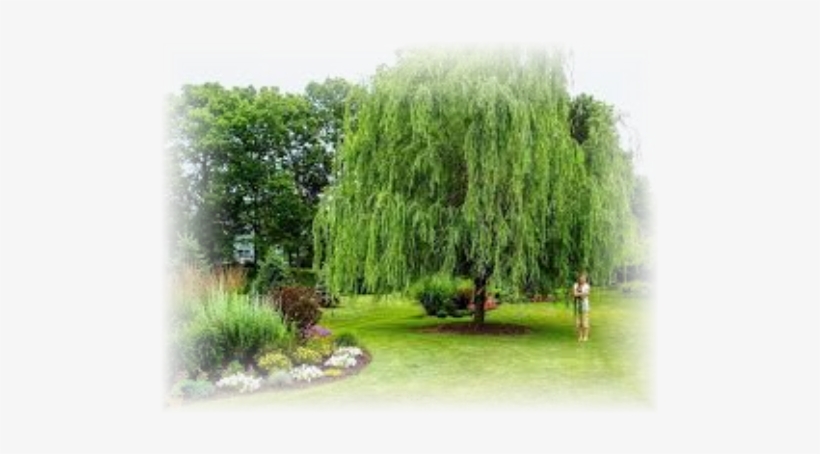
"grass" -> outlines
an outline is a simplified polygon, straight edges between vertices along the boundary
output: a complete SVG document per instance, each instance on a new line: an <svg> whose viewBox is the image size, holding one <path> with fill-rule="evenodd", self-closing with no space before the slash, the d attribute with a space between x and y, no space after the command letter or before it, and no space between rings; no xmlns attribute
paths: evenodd
<svg viewBox="0 0 820 454"><path fill-rule="evenodd" d="M265 392L198 403L191 408L275 408L288 405L303 406L371 403L388 404L448 403L509 404L610 405L615 404L646 405L651 402L651 370L647 346L650 342L648 303L615 290L600 290L593 296L591 318L592 329L589 343L577 343L572 312L562 303L504 304L487 315L488 323L513 323L527 326L532 330L529 334L514 336L482 336L421 332L424 327L466 319L440 319L424 316L420 305L404 298L365 296L343 299L341 307L325 310L321 323L337 334L346 331L353 332L373 356L372 362L357 375L340 381L305 389Z"/></svg>

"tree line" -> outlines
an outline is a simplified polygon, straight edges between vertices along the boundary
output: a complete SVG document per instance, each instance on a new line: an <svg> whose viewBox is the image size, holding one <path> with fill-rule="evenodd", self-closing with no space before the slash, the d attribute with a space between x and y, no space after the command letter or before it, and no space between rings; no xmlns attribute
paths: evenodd
<svg viewBox="0 0 820 454"><path fill-rule="evenodd" d="M294 266L309 266L312 262L312 222L320 195L330 180L333 155L344 134L342 126L346 108L345 100L356 87L342 78L308 83L303 93L283 93L275 87L226 88L216 83L183 86L180 92L170 95L167 103L169 116L166 153L169 176L168 197L171 222L171 245L175 258L186 253L185 245L197 244L205 261L211 265L233 261L238 238L245 238L254 248L257 262L273 247L280 248Z"/></svg>
<svg viewBox="0 0 820 454"><path fill-rule="evenodd" d="M292 266L316 265L333 291L383 291L406 287L413 279L438 271L474 278L478 287L491 278L519 288L540 289L561 286L578 270L586 269L597 282L609 281L620 270L646 262L650 212L648 181L635 173L633 152L622 148L617 129L619 119L616 108L587 94L570 95L562 56L534 49L418 49L401 52L394 67L381 66L367 84L353 84L339 78L309 83L303 93L283 93L272 87L225 88L213 83L186 86L169 98L169 136L170 202L174 247L184 238L196 240L210 264L232 259L237 237L247 236L254 245L257 261L274 246L285 252Z"/></svg>

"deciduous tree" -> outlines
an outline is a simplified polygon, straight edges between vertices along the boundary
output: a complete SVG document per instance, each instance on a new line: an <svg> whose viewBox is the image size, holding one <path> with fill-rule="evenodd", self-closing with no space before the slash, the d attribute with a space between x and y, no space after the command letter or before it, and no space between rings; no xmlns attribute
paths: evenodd
<svg viewBox="0 0 820 454"><path fill-rule="evenodd" d="M622 232L630 189L621 178L629 160L611 141L607 112L594 102L590 114L580 115L568 91L562 55L540 48L442 48L402 51L395 66L379 68L366 92L356 99L359 109L356 120L348 123L336 165L336 181L325 194L314 222L315 265L322 268L333 291L354 291L361 282L369 292L402 289L418 277L437 272L471 276L476 286L475 322L483 323L487 283L490 278L519 287L532 283L565 280L577 267L588 266L595 275L606 275L619 256ZM583 127L584 138L572 133Z"/></svg>

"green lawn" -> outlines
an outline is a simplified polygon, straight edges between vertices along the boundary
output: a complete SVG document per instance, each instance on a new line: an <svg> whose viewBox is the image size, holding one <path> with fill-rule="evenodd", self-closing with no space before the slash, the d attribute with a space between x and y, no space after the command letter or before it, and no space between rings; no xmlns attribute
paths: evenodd
<svg viewBox="0 0 820 454"><path fill-rule="evenodd" d="M578 343L575 336L572 313L563 303L505 304L488 314L487 321L519 324L531 327L532 333L515 336L479 336L422 332L420 328L458 320L426 317L418 304L406 299L391 297L378 298L366 296L344 299L342 307L325 311L321 323L336 333L347 331L354 333L373 356L372 362L357 375L335 382L300 390L270 391L194 404L190 408L272 408L295 405L302 406L370 403L393 404L437 402L442 403L516 404L526 403L566 405L612 404L645 405L651 404L651 316L647 303L614 290L599 290L592 297L591 332L589 343Z"/></svg>

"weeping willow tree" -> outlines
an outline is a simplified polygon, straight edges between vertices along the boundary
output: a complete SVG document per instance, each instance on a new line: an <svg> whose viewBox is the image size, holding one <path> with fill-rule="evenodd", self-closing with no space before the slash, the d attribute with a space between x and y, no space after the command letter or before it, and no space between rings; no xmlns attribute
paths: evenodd
<svg viewBox="0 0 820 454"><path fill-rule="evenodd" d="M613 107L595 99L591 95L581 94L572 101L570 109L570 133L580 148L583 159L584 177L578 186L576 199L579 204L579 217L572 240L578 268L589 269L593 280L604 283L610 281L612 272L632 259L637 247L637 223L631 208L631 201L635 179L631 156L620 148L620 142L616 126L619 121Z"/></svg>
<svg viewBox="0 0 820 454"><path fill-rule="evenodd" d="M622 182L608 166L622 158L603 156L612 150L605 125L607 112L593 102L590 114L581 116L567 89L563 55L543 49L510 47L417 49L401 52L395 66L379 68L368 87L353 101L358 113L346 121L346 140L337 156L335 182L325 193L314 222L315 264L333 292L388 291L405 288L415 278L437 272L470 276L476 285L474 322L483 323L487 283L490 278L518 288L534 283L563 281L581 266L605 274L618 258L618 231L623 214L610 212L623 208L609 192ZM573 113L578 119L576 129L586 131L582 141L573 136Z"/></svg>

